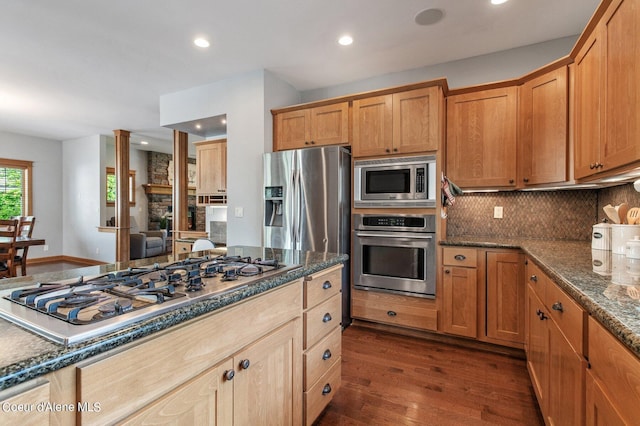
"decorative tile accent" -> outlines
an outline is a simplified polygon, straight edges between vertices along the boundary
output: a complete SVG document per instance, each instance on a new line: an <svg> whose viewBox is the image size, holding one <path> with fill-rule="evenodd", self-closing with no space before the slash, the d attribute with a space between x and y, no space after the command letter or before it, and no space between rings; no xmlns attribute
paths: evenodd
<svg viewBox="0 0 640 426"><path fill-rule="evenodd" d="M518 238L556 240L590 240L593 226L597 220L598 190L564 190L562 191L522 191L491 193L478 193L466 194L456 197L456 203L448 208L447 237L458 236L489 236L493 238ZM493 219L494 206L503 206L503 219Z"/></svg>

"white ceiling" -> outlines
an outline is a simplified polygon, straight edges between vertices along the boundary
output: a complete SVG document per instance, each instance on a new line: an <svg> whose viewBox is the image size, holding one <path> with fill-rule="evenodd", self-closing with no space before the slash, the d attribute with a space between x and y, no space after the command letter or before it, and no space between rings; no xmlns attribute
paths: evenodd
<svg viewBox="0 0 640 426"><path fill-rule="evenodd" d="M170 131L159 132L159 96L218 81L236 74L261 69L268 69L301 91L345 83L383 74L426 66L541 42L580 33L597 6L599 0L511 0L502 6L491 6L488 0L321 0L172 0L1 0L0 5L0 130L60 140L99 134L112 134L112 129L127 129L139 134L170 138ZM444 11L444 19L433 26L417 26L413 18L420 10L437 7ZM205 50L194 47L191 41L199 34L211 40L211 47ZM355 41L351 47L342 47L335 42L342 33L350 33Z"/></svg>

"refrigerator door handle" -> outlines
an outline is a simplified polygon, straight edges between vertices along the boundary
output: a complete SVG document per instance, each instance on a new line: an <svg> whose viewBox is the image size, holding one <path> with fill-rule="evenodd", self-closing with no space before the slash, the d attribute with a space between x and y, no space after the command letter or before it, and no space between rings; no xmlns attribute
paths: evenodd
<svg viewBox="0 0 640 426"><path fill-rule="evenodd" d="M291 237L293 245L294 250L296 247L298 231L298 207L299 187L298 189L299 181L299 170L293 169L291 177L291 182L293 190L292 192L293 196L292 205Z"/></svg>

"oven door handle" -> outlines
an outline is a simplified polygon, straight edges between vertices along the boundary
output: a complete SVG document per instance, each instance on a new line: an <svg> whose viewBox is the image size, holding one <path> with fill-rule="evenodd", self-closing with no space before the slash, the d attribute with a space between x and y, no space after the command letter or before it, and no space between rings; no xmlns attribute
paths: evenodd
<svg viewBox="0 0 640 426"><path fill-rule="evenodd" d="M383 234L373 233L364 233L356 232L356 237L368 237L389 238L412 239L433 239L433 235L413 235L409 236L405 235Z"/></svg>

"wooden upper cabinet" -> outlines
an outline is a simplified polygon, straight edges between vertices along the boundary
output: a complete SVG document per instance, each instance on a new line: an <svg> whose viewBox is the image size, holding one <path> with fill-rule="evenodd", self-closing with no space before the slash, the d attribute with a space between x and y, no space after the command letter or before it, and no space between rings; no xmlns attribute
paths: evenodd
<svg viewBox="0 0 640 426"><path fill-rule="evenodd" d="M567 180L568 141L568 69L566 65L526 82L520 87L519 98L519 120L518 149L519 185L532 185L548 183L559 183Z"/></svg>
<svg viewBox="0 0 640 426"><path fill-rule="evenodd" d="M349 107L348 102L343 102L317 107L278 113L275 120L274 149L279 150L295 149L326 145L345 144L349 143Z"/></svg>
<svg viewBox="0 0 640 426"><path fill-rule="evenodd" d="M211 202L215 202L216 198L226 195L227 189L227 180L226 176L227 172L227 146L226 139L200 142L196 144L196 193L198 200L198 204L208 204Z"/></svg>
<svg viewBox="0 0 640 426"><path fill-rule="evenodd" d="M577 179L592 176L598 173L618 168L640 160L640 83L637 78L640 64L640 5L638 0L614 0L608 7L601 20L576 55L575 106L575 159L574 174Z"/></svg>
<svg viewBox="0 0 640 426"><path fill-rule="evenodd" d="M517 107L518 87L511 87L492 89L449 96L447 100L447 126L446 175L461 188L516 187L516 163Z"/></svg>
<svg viewBox="0 0 640 426"><path fill-rule="evenodd" d="M380 156L382 155L419 153L437 150L441 133L439 109L443 96L439 85L425 88L360 99L353 101L353 138L352 149L354 157Z"/></svg>

